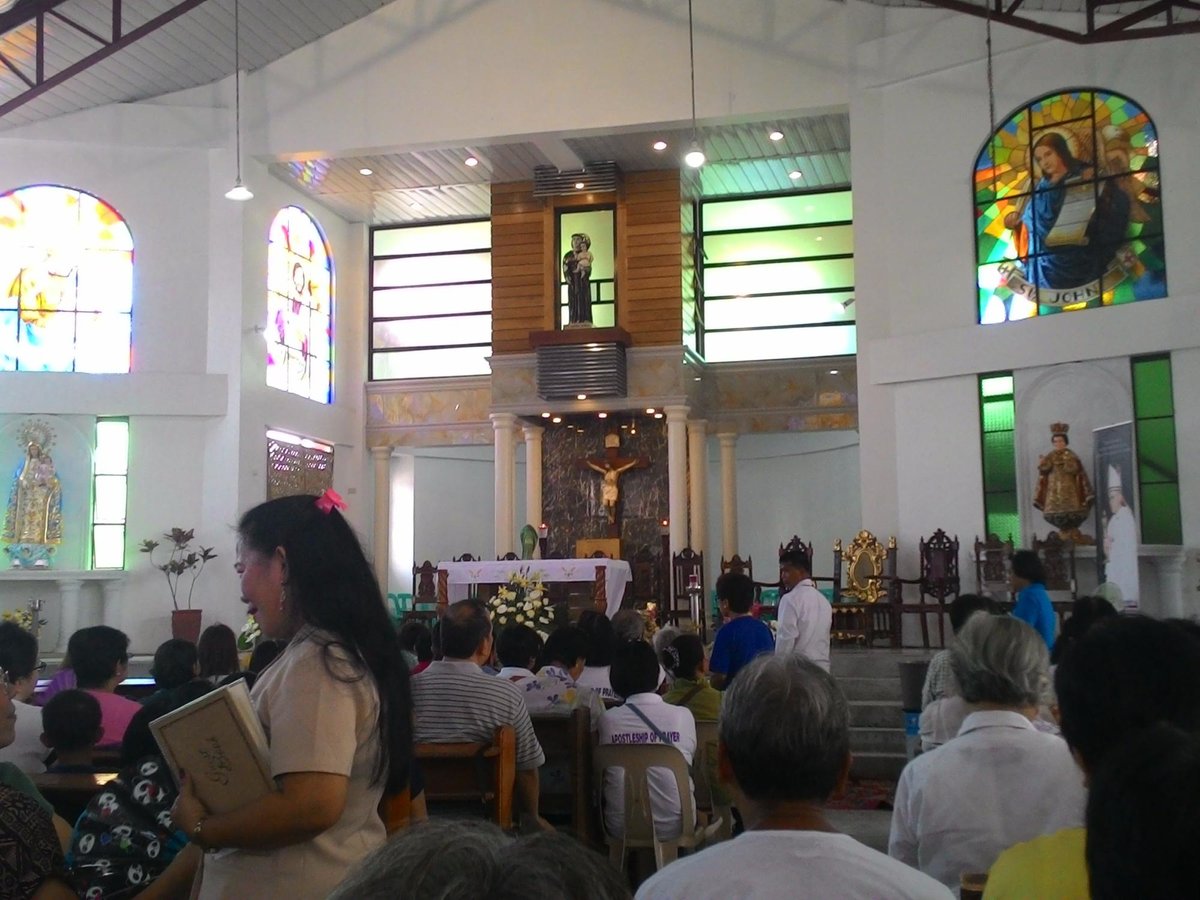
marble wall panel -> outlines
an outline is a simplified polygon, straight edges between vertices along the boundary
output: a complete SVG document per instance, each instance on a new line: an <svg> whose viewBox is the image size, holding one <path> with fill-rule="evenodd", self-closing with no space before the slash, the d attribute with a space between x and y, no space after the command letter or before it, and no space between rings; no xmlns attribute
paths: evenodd
<svg viewBox="0 0 1200 900"><path fill-rule="evenodd" d="M579 459L604 456L604 437L611 427L599 420L581 420L578 431L561 426L547 427L543 440L543 518L549 527L547 551L572 556L577 539L606 537L608 532L607 516L601 501L601 479L598 473L580 466ZM668 514L667 440L665 424L661 421L639 425L635 434L622 430L621 456L626 457L644 457L651 463L647 468L630 470L620 477L622 555L630 560L641 545L647 545L657 551L660 540L659 522Z"/></svg>

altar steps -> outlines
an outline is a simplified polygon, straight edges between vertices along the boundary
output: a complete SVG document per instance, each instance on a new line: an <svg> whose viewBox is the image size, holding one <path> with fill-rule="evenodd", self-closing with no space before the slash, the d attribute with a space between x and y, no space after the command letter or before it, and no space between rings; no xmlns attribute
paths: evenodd
<svg viewBox="0 0 1200 900"><path fill-rule="evenodd" d="M896 780L907 761L900 673L900 663L928 658L937 651L846 648L833 648L831 655L831 671L846 695L850 708L850 748L853 755L852 776L860 778Z"/></svg>

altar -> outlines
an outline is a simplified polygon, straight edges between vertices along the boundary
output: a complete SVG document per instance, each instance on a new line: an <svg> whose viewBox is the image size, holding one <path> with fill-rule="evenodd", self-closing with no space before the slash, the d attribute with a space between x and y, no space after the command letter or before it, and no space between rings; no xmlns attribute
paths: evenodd
<svg viewBox="0 0 1200 900"><path fill-rule="evenodd" d="M517 569L528 569L531 574L539 575L544 583L559 582L593 582L593 599L598 609L604 609L609 619L620 609L626 587L632 580L632 571L629 563L622 559L588 558L584 559L562 559L443 562L438 562L438 605L442 606L466 598L470 584L505 584Z"/></svg>

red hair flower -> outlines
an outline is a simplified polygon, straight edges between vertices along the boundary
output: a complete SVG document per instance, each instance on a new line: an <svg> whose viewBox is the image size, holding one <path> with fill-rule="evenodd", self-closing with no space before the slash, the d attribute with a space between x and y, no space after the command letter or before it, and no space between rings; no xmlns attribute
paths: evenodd
<svg viewBox="0 0 1200 900"><path fill-rule="evenodd" d="M349 506L337 492L330 488L324 491L316 500L315 504L320 511L328 515L333 509L346 510Z"/></svg>

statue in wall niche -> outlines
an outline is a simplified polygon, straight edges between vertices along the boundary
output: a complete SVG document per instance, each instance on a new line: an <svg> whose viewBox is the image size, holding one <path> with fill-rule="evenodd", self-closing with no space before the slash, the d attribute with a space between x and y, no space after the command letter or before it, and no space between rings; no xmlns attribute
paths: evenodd
<svg viewBox="0 0 1200 900"><path fill-rule="evenodd" d="M568 287L569 314L570 326L592 326L590 277L594 257L590 250L592 239L585 233L576 233L571 236L571 250L564 255L562 263L564 282Z"/></svg>
<svg viewBox="0 0 1200 900"><path fill-rule="evenodd" d="M49 449L53 440L53 433L45 423L33 422L22 428L19 439L25 450L25 455L14 476L10 491L3 530L0 537L5 543L13 567L32 568L47 568L55 548L62 543L62 507L61 486Z"/></svg>
<svg viewBox="0 0 1200 900"><path fill-rule="evenodd" d="M1093 538L1080 532L1078 526L1087 519L1093 507L1095 496L1082 461L1069 447L1069 424L1058 422L1051 426L1053 449L1039 459L1037 488L1033 506L1042 513L1045 520L1056 527L1059 538L1079 544L1094 544Z"/></svg>

